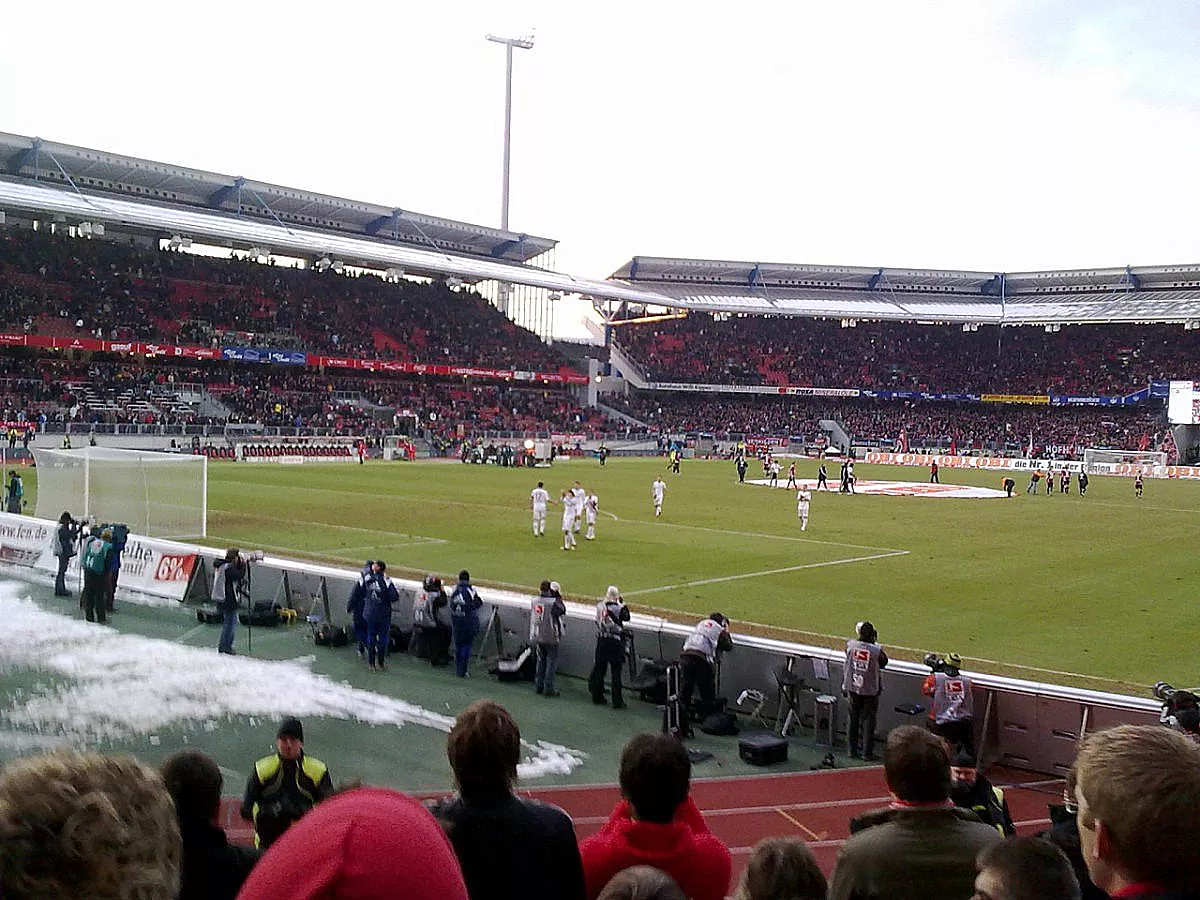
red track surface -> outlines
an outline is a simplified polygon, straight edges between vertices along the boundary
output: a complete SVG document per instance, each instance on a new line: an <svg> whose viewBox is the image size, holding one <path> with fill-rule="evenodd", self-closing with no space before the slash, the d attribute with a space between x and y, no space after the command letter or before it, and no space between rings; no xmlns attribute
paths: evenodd
<svg viewBox="0 0 1200 900"><path fill-rule="evenodd" d="M874 767L733 778L698 778L692 782L692 796L704 815L709 827L733 852L735 880L745 865L756 842L769 836L796 836L807 840L824 872L831 874L840 844L849 836L849 819L863 811L886 805L888 796L881 767ZM1063 782L1032 773L996 768L987 773L993 784L1003 788L1014 820L1022 833L1034 833L1048 826L1047 805L1060 799ZM528 791L528 795L558 805L570 814L581 839L598 831L620 798L617 785L544 788ZM227 797L222 810L222 821L232 841L243 843L252 842L252 833L238 816L239 801Z"/></svg>

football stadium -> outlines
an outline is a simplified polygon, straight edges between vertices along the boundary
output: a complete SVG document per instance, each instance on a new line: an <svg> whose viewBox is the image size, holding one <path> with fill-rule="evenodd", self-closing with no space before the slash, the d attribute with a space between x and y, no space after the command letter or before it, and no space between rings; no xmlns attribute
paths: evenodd
<svg viewBox="0 0 1200 900"><path fill-rule="evenodd" d="M268 845L240 896L269 897L264 872L354 826L412 828L372 816L370 785L417 796L444 822L459 864L435 862L448 841L437 831L429 865L476 897L533 867L547 886L580 851L588 898L600 896L600 857L617 841L612 807L638 801L634 747L647 767L684 747L699 834L733 865L701 891L676 858L661 863L685 896L730 896L769 838L789 838L832 882L870 810L907 801L892 779L901 741L932 733L942 768L979 768L1005 798L966 815L1006 834L1035 835L1062 823L1065 780L1093 734L1124 725L1197 733L1191 552L1200 505L1200 262L998 272L634 255L588 275L555 268L556 240L508 228L484 225L249 177L31 136L0 133L0 360L4 510L0 515L0 774L49 759L139 760L139 777L205 765L217 823L235 846ZM548 819L473 818L472 790L498 764L503 789L565 810L568 850L471 866L462 846L480 825L553 843ZM554 323L565 301L588 306L593 339L562 340ZM29 815L3 786L0 827ZM187 892L189 842L184 824L183 896L235 896ZM490 37L510 55L534 41Z"/></svg>

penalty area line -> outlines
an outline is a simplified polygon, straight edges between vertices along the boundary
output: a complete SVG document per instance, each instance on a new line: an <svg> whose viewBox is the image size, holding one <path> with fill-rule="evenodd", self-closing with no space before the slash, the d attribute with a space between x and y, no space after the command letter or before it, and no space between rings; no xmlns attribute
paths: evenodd
<svg viewBox="0 0 1200 900"><path fill-rule="evenodd" d="M690 587L736 581L816 568L833 566L908 555L911 551L903 550L895 550L889 552L849 558L797 565L734 575L717 577L624 592L623 597L639 596Z"/></svg>

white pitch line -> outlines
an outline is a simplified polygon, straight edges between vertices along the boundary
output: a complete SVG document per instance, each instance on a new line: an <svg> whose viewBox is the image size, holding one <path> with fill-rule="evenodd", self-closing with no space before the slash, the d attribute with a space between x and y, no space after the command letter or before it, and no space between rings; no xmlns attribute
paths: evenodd
<svg viewBox="0 0 1200 900"><path fill-rule="evenodd" d="M651 526L694 530L725 535L782 540L792 542L875 551L884 551L893 555L909 553L911 551L884 547L854 544L850 543L767 533L748 532L668 522L656 520L624 520L629 523Z"/></svg>
<svg viewBox="0 0 1200 900"><path fill-rule="evenodd" d="M389 542L383 541L371 544L348 547L337 547L326 550L314 550L306 552L317 555L329 555L335 553L349 553L367 550L374 550L382 547L388 549L429 544L443 544L447 542L443 539L419 537L412 540Z"/></svg>
<svg viewBox="0 0 1200 900"><path fill-rule="evenodd" d="M907 555L911 551L897 550L885 553L806 564L748 573L704 579L677 584L624 592L623 596L637 596L696 586L734 581L767 576L814 568L825 567Z"/></svg>

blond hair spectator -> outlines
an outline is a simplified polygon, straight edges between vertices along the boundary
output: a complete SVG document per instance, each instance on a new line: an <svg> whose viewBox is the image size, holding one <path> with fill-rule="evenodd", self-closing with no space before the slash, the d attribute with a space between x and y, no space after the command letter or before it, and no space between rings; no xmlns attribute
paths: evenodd
<svg viewBox="0 0 1200 900"><path fill-rule="evenodd" d="M174 900L180 887L181 842L174 804L159 774L131 757L60 752L16 760L0 771L0 884L6 900Z"/></svg>

